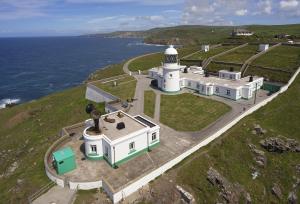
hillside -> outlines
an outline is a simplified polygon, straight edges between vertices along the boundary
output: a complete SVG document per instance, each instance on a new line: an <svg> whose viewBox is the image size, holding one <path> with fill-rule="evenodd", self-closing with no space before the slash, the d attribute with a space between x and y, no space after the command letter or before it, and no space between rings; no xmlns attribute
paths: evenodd
<svg viewBox="0 0 300 204"><path fill-rule="evenodd" d="M135 37L144 38L145 43L162 44L171 44L192 45L205 43L209 43L234 42L257 41L272 41L276 42L281 41L286 41L286 39L275 39L274 36L280 34L289 34L294 39L300 39L300 24L293 24L289 25L255 25L233 26L214 26L192 25L179 26L171 27L159 28L155 28L143 31L121 31L109 33L101 34L91 34L87 36L116 37ZM233 39L230 35L234 28L245 28L256 33L250 37L235 37Z"/></svg>

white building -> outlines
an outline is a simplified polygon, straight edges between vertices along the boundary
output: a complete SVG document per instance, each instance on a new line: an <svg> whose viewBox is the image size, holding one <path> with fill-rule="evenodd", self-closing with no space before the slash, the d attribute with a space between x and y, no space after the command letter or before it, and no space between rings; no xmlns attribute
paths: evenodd
<svg viewBox="0 0 300 204"><path fill-rule="evenodd" d="M260 53L261 51L265 51L269 49L269 44L261 44L260 43L259 48Z"/></svg>
<svg viewBox="0 0 300 204"><path fill-rule="evenodd" d="M157 80L158 87L163 91L170 91L169 87L176 87L176 90L180 90L182 88L187 88L195 90L200 94L209 95L216 95L236 100L243 98L245 99L249 99L253 97L255 91L261 88L263 84L263 77L250 76L241 78L241 72L237 72L224 70L219 70L219 77L211 76L206 77L203 73L202 67L192 66L188 68L185 66L178 65L177 63L173 66L177 68L173 70L172 76L168 75L169 73L164 70L167 66L163 66L163 68L153 68L149 70L149 77ZM176 80L172 81L171 86L165 86L166 82L166 79L170 80L174 76L176 76Z"/></svg>
<svg viewBox="0 0 300 204"><path fill-rule="evenodd" d="M152 72L153 76L152 77L157 79L158 83L158 85L163 91L168 92L176 92L180 91L180 82L179 84L180 76L180 70L186 66L180 66L178 62L178 53L176 49L171 45L170 47L165 50L164 55L165 55L164 59L164 63L162 68L156 68L160 70L159 72Z"/></svg>
<svg viewBox="0 0 300 204"><path fill-rule="evenodd" d="M232 32L232 36L252 36L254 33L248 30L241 28L237 29L234 29Z"/></svg>
<svg viewBox="0 0 300 204"><path fill-rule="evenodd" d="M101 132L96 134L92 129L94 123L92 119L86 120L86 127L83 133L83 135L85 146L85 154L88 159L95 160L105 159L113 168L144 152L149 151L154 147L159 144L159 133L160 127L152 122L140 116L131 116L122 111L117 111L102 116L99 123Z"/></svg>
<svg viewBox="0 0 300 204"><path fill-rule="evenodd" d="M202 51L207 52L209 51L209 45L202 45L201 48Z"/></svg>

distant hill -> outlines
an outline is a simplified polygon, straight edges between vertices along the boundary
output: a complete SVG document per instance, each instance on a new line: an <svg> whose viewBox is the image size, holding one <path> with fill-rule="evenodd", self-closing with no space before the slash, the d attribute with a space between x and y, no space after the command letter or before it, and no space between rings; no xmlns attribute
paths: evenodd
<svg viewBox="0 0 300 204"><path fill-rule="evenodd" d="M143 31L119 31L110 33L90 34L84 36L99 37L113 37L122 38L135 37L144 38L145 43L162 44L171 44L192 45L206 43L221 43L225 42L264 41L284 41L287 39L275 39L274 36L281 34L288 34L293 39L300 39L300 24L293 24L289 25L256 25L234 26L214 26L192 25L159 28L155 28ZM254 35L249 37L231 37L231 33L234 28L244 28L250 31L254 31Z"/></svg>

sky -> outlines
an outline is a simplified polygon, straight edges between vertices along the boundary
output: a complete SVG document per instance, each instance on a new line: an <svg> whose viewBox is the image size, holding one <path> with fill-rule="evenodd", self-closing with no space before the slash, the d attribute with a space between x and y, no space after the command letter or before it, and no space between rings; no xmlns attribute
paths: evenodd
<svg viewBox="0 0 300 204"><path fill-rule="evenodd" d="M54 36L77 35L93 33L102 33L123 30L143 30L157 27L161 27L181 25L236 25L259 24L289 24L300 23L300 0L0 0L0 37L31 36Z"/></svg>

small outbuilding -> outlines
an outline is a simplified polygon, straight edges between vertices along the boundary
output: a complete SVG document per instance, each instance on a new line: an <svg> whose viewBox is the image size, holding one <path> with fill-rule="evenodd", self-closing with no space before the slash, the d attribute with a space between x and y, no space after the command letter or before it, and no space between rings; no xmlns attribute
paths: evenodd
<svg viewBox="0 0 300 204"><path fill-rule="evenodd" d="M54 151L52 155L53 157L53 165L56 170L57 174L61 175L62 174L66 173L75 169L76 168L75 155L73 151L70 147L66 147L55 152Z"/></svg>
<svg viewBox="0 0 300 204"><path fill-rule="evenodd" d="M265 51L269 49L269 44L260 44L259 46L259 50L260 52Z"/></svg>
<svg viewBox="0 0 300 204"><path fill-rule="evenodd" d="M202 51L207 52L209 51L209 45L202 45L201 48Z"/></svg>

